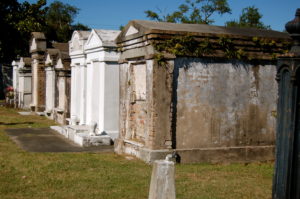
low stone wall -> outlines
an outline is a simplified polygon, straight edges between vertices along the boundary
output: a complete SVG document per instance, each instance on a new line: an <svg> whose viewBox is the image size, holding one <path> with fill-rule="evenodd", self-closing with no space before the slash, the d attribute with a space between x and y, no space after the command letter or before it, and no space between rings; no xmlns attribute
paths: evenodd
<svg viewBox="0 0 300 199"><path fill-rule="evenodd" d="M219 61L211 59L177 58L175 61L174 73L175 89L173 97L176 107L174 116L176 120L176 131L174 137L176 137L176 148L182 156L182 160L190 162L197 159L207 161L226 161L226 159L238 160L237 156L244 157L244 161L257 160L270 160L274 159L273 148L275 138L276 118L277 84L275 79L276 75L276 66L273 62L265 63L251 63L227 61ZM209 154L215 155L204 155Z"/></svg>

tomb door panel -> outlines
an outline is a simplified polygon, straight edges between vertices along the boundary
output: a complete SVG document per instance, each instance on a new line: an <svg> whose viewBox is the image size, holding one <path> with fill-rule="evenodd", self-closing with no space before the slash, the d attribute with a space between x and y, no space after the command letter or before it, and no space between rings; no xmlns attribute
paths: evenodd
<svg viewBox="0 0 300 199"><path fill-rule="evenodd" d="M144 64L132 64L129 69L129 87L130 95L129 118L129 129L130 139L135 140L141 142L145 142L146 124L147 112L146 89L146 65Z"/></svg>

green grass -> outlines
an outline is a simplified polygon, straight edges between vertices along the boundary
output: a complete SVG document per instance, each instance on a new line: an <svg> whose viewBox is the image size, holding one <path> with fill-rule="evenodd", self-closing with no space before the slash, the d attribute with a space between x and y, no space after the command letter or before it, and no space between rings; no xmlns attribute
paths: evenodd
<svg viewBox="0 0 300 199"><path fill-rule="evenodd" d="M152 167L136 159L128 160L121 156L116 155L112 153L31 153L23 151L13 142L9 138L4 131L5 128L22 128L26 127L31 128L46 127L55 123L43 117L37 116L22 116L18 115L16 110L0 107L0 199L13 198L28 198L32 199L55 198L70 199L74 198L121 199L147 199ZM267 199L271 198L271 188L273 169L273 163L259 163L255 164L231 164L227 165L195 164L176 165L176 190L178 199Z"/></svg>

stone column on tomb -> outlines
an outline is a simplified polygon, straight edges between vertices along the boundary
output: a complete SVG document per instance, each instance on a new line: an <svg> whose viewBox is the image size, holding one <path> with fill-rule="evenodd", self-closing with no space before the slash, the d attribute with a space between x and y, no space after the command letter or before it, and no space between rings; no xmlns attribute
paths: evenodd
<svg viewBox="0 0 300 199"><path fill-rule="evenodd" d="M85 65L81 65L79 66L80 78L80 91L79 89L80 95L79 93L80 99L80 105L79 103L80 108L80 112L79 116L80 120L80 125L85 125L86 123L86 109L87 91L87 66Z"/></svg>
<svg viewBox="0 0 300 199"><path fill-rule="evenodd" d="M86 72L86 123L88 126L91 122L91 116L92 106L91 108L92 100L92 73L93 75L92 68L92 63L90 62L87 63Z"/></svg>
<svg viewBox="0 0 300 199"><path fill-rule="evenodd" d="M78 104L76 103L78 99L77 98L78 89L77 86L77 69L76 65L71 65L71 99L75 99L73 100L71 100L70 114L71 120L71 125L75 125L78 114L77 109ZM74 119L75 121L73 121Z"/></svg>
<svg viewBox="0 0 300 199"><path fill-rule="evenodd" d="M19 90L18 92L19 88L19 74L18 69L19 61L14 61L12 62L13 72L13 81L14 97L14 107L16 108L18 105L18 94Z"/></svg>
<svg viewBox="0 0 300 199"><path fill-rule="evenodd" d="M32 93L33 97L32 101L31 106L32 111L39 112L44 111L45 107L45 69L44 71L45 63L45 59L46 43L46 39L44 34L40 32L33 32L32 35L30 42L30 51L32 60L32 68L33 88Z"/></svg>
<svg viewBox="0 0 300 199"><path fill-rule="evenodd" d="M47 115L48 114L52 117L53 117L52 115L55 104L55 74L53 66L49 66L45 68L46 78L46 110L45 110Z"/></svg>

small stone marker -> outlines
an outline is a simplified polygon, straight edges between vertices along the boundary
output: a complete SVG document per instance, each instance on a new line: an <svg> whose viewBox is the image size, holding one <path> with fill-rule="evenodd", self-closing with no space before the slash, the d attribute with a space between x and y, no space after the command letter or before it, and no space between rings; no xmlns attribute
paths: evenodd
<svg viewBox="0 0 300 199"><path fill-rule="evenodd" d="M153 169L151 179L150 189L149 194L149 198L147 199L174 199L176 198L175 187L175 164L173 161L169 161L171 156L168 155L165 160L156 160L153 165Z"/></svg>

